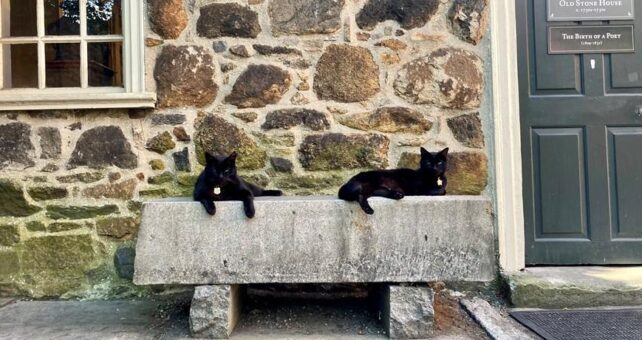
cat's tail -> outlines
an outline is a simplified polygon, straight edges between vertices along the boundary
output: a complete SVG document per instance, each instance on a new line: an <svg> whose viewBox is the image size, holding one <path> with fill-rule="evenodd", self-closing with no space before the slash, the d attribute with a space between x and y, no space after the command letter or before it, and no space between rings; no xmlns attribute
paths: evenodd
<svg viewBox="0 0 642 340"><path fill-rule="evenodd" d="M354 182L348 182L340 188L338 195L339 198L343 200L350 201L356 201L358 198L359 194L361 190L361 184Z"/></svg>
<svg viewBox="0 0 642 340"><path fill-rule="evenodd" d="M261 194L261 196L281 196L283 195L282 191L278 190L263 190Z"/></svg>

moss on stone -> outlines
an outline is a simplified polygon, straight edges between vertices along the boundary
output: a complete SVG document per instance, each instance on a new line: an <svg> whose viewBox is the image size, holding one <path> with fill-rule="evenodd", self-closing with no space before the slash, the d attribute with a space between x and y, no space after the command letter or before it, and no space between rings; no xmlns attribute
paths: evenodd
<svg viewBox="0 0 642 340"><path fill-rule="evenodd" d="M109 218L99 219L96 223L96 228L98 235L111 237L113 238L127 240L135 238L137 235L140 222L138 218L130 217L107 217Z"/></svg>
<svg viewBox="0 0 642 340"><path fill-rule="evenodd" d="M317 189L321 190L340 186L344 181L344 177L334 174L330 175L321 175L299 176L291 176L280 178L276 181L276 187L283 189Z"/></svg>
<svg viewBox="0 0 642 340"><path fill-rule="evenodd" d="M0 246L12 246L20 242L20 235L19 230L17 225L0 225Z"/></svg>
<svg viewBox="0 0 642 340"><path fill-rule="evenodd" d="M151 189L147 189L139 191L139 196L142 198L147 198L145 199L154 198L164 198L169 196L169 192L164 188L155 188Z"/></svg>
<svg viewBox="0 0 642 340"><path fill-rule="evenodd" d="M153 151L160 154L164 154L167 151L175 148L176 146L170 133L166 131L159 134L152 138L147 142L146 147L148 150Z"/></svg>
<svg viewBox="0 0 642 340"><path fill-rule="evenodd" d="M48 231L53 233L57 232L61 232L73 230L80 229L86 226L86 224L73 222L54 222L50 224L49 224L47 228Z"/></svg>
<svg viewBox="0 0 642 340"><path fill-rule="evenodd" d="M32 205L26 200L21 186L8 180L0 180L0 203L0 216L24 217L32 215L42 210L42 208Z"/></svg>
<svg viewBox="0 0 642 340"><path fill-rule="evenodd" d="M18 257L17 252L13 250L0 250L0 282L8 282L9 280L8 276L13 275L18 273L20 269Z"/></svg>
<svg viewBox="0 0 642 340"><path fill-rule="evenodd" d="M57 180L61 183L75 183L79 182L84 183L93 183L98 181L104 178L104 174L99 172L87 172L75 174L56 177Z"/></svg>
<svg viewBox="0 0 642 340"><path fill-rule="evenodd" d="M33 272L78 269L88 265L96 258L93 241L89 235L51 236L37 237L26 240L20 247L23 271Z"/></svg>
<svg viewBox="0 0 642 340"><path fill-rule="evenodd" d="M179 185L192 188L194 187L197 181L199 176L198 175L190 174L179 174L177 177L177 181Z"/></svg>
<svg viewBox="0 0 642 340"><path fill-rule="evenodd" d="M152 170L159 171L161 171L165 169L165 165L163 161L159 159L154 159L149 162L150 167L151 165Z"/></svg>
<svg viewBox="0 0 642 340"><path fill-rule="evenodd" d="M135 214L140 214L142 207L142 202L138 201L133 201L133 200L127 202L127 209L131 212Z"/></svg>
<svg viewBox="0 0 642 340"><path fill-rule="evenodd" d="M151 184L158 185L167 183L175 181L174 180L174 175L170 172L165 172L159 175L155 176L153 176L148 178L148 183Z"/></svg>
<svg viewBox="0 0 642 340"><path fill-rule="evenodd" d="M28 230L32 232L42 232L46 231L46 226L43 222L39 221L29 221L31 222L27 222L25 225L27 229Z"/></svg>
<svg viewBox="0 0 642 340"><path fill-rule="evenodd" d="M48 217L55 220L62 219L68 219L73 220L95 218L95 217L113 214L119 212L119 208L115 205L91 206L69 206L51 205L46 208Z"/></svg>
<svg viewBox="0 0 642 340"><path fill-rule="evenodd" d="M69 191L65 188L59 187L31 187L27 191L30 197L37 201L44 201L48 200L61 199L67 197Z"/></svg>

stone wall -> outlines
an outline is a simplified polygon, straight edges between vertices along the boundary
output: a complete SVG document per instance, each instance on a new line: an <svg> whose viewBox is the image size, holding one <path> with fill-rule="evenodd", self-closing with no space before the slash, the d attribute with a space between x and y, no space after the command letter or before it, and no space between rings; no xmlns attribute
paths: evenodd
<svg viewBox="0 0 642 340"><path fill-rule="evenodd" d="M362 169L417 165L419 145L435 151L448 146L452 149L448 193L481 195L487 185L488 162L482 123L486 99L484 38L488 17L487 0L150 0L146 60L148 88L158 93L157 110L137 110L8 112L0 116L0 295L23 295L35 297L115 297L148 292L130 285L133 255L132 245L136 237L141 201L161 197L190 195L196 175L202 168L204 151L227 153L237 149L241 174L257 184L280 189L291 195L334 194L341 183Z"/></svg>

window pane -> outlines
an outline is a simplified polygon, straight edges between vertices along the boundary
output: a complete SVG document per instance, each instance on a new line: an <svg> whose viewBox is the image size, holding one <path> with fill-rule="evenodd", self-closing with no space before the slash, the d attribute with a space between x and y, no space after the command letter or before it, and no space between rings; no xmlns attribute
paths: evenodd
<svg viewBox="0 0 642 340"><path fill-rule="evenodd" d="M10 28L7 30L3 30L2 37L18 37L37 36L37 24L36 1L15 0L5 0L0 2L3 4L1 14L2 12L2 18L0 20L4 26Z"/></svg>
<svg viewBox="0 0 642 340"><path fill-rule="evenodd" d="M80 87L80 44L46 44L46 87Z"/></svg>
<svg viewBox="0 0 642 340"><path fill-rule="evenodd" d="M2 45L3 54L12 62L2 65L3 79L4 84L0 84L4 89L17 88L38 88L38 79L37 44L18 44L16 45Z"/></svg>
<svg viewBox="0 0 642 340"><path fill-rule="evenodd" d="M79 0L45 0L45 25L46 35L80 35L80 25Z"/></svg>
<svg viewBox="0 0 642 340"><path fill-rule="evenodd" d="M88 17L87 30L89 35L122 35L121 6L121 0L87 0L87 19Z"/></svg>
<svg viewBox="0 0 642 340"><path fill-rule="evenodd" d="M96 87L106 86L123 87L122 58L122 42L112 42L110 43L92 43L88 44L89 69L89 86Z"/></svg>

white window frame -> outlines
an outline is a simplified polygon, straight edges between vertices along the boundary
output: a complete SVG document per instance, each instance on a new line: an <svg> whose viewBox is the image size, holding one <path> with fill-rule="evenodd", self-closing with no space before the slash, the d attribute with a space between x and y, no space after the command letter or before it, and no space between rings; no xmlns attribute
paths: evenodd
<svg viewBox="0 0 642 340"><path fill-rule="evenodd" d="M60 36L45 36L44 19L44 0L37 0L38 36L37 35L39 60L38 70L39 76L39 89L0 89L0 111L19 110L80 109L127 108L155 108L156 94L145 91L144 38L144 5L142 0L121 0L122 12L122 35L124 39L119 36L96 36L100 41L111 40L123 42L123 75L124 87L89 87L87 83L88 74L86 45L93 37L87 35L86 24L86 6L87 0L80 0L81 19L81 38ZM72 42L81 42L81 87L67 88L45 88L45 79L42 75L46 72L44 62L45 42ZM16 37L2 38L2 29L8 29L7 22L1 22L3 17L2 8L7 8L10 0L0 0L1 4L0 8L0 42L8 42L17 43L29 41L33 42L34 38L24 38ZM10 62L7 56L3 56L2 48L0 48L0 64ZM2 84L3 75L0 67L0 84Z"/></svg>

